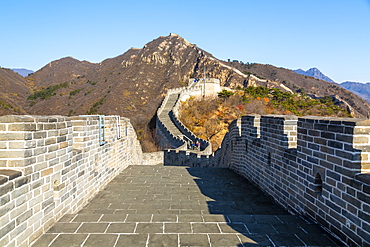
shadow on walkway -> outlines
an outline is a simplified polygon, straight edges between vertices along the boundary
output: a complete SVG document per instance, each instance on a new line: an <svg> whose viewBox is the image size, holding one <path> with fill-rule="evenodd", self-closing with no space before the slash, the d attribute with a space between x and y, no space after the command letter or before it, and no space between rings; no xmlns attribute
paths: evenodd
<svg viewBox="0 0 370 247"><path fill-rule="evenodd" d="M209 214L223 215L229 229L221 229L221 231L240 233L238 236L243 244L239 244L238 246L308 246L338 246L342 244L336 240L320 227L308 219L300 216L291 215L281 207L274 203L272 198L261 191L244 178L227 169L219 168L187 168L188 173L193 177L201 192L205 196ZM233 241L232 239L219 239L218 245L230 246Z"/></svg>

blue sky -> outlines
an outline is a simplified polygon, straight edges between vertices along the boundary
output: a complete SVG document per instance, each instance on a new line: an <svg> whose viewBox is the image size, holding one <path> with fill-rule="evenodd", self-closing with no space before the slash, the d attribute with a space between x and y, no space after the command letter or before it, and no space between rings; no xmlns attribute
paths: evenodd
<svg viewBox="0 0 370 247"><path fill-rule="evenodd" d="M245 62L254 62L292 69L317 67L325 74L337 82L347 81L370 82L370 0L257 0L189 0L185 1L167 0L150 1L146 0L127 1L111 0L98 1L92 0L66 0L62 1L26 0L0 0L0 66L10 68L25 68L37 70L54 60L68 56L96 63L124 53L131 47L140 47L158 37L176 33L222 60L235 59Z"/></svg>

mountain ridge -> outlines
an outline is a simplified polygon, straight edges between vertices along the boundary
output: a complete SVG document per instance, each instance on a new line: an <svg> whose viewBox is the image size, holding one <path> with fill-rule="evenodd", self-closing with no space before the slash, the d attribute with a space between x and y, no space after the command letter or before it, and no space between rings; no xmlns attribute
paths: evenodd
<svg viewBox="0 0 370 247"><path fill-rule="evenodd" d="M112 58L108 58L99 63L93 63L86 61L80 61L72 57L67 57L52 61L37 71L24 78L12 71L11 79L5 81L6 85L11 85L13 80L18 82L19 86L18 90L23 92L17 97L7 97L20 109L19 113L12 111L3 111L0 106L0 114L70 115L100 114L109 115L118 115L130 118L141 140L149 140L147 144L147 150L153 148L154 141L152 134L155 127L155 114L168 89L187 86L189 78L203 78L205 71L206 77L220 79L221 85L233 88L252 86L263 86L280 88L281 90L295 92L301 90L314 97L323 97L330 94L341 104L347 106L355 117L364 117L370 109L369 105L356 96L339 86L334 84L298 74L290 70L275 67L270 65L252 64L246 64L222 61L178 35L172 34L168 36L161 36L149 42L141 48L131 48L122 54Z"/></svg>
<svg viewBox="0 0 370 247"><path fill-rule="evenodd" d="M370 82L366 83L365 83L347 81L345 82L340 83L341 86L350 91L363 98L364 99L368 102L370 102Z"/></svg>
<svg viewBox="0 0 370 247"><path fill-rule="evenodd" d="M332 79L325 75L318 69L314 67L312 68L311 68L306 71L305 71L301 69L293 70L295 72L302 75L314 77L314 78L322 80L329 82L335 82Z"/></svg>

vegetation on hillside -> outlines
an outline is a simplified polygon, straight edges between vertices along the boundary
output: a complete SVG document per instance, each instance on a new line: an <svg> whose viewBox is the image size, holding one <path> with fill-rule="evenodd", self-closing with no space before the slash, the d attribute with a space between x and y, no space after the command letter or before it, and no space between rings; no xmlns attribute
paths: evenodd
<svg viewBox="0 0 370 247"><path fill-rule="evenodd" d="M307 115L345 117L351 117L347 110L336 106L329 95L319 99L312 99L303 92L299 93L294 93L284 92L278 89L262 87L248 87L248 88L231 91L224 90L219 93L217 98L198 98L192 97L182 104L180 111L180 120L196 135L211 142L214 150L219 147L230 123L234 120L246 114L269 114L292 115L302 116Z"/></svg>
<svg viewBox="0 0 370 247"><path fill-rule="evenodd" d="M58 89L68 87L68 83L66 82L55 85L51 86L50 86L44 89L39 90L32 94L33 95L28 96L27 100L35 100L39 98L42 100L44 100L56 95L56 92Z"/></svg>
<svg viewBox="0 0 370 247"><path fill-rule="evenodd" d="M11 104L3 102L4 101L0 100L0 107L2 107L4 109L10 109L14 111L15 112L21 111L18 109L14 108Z"/></svg>

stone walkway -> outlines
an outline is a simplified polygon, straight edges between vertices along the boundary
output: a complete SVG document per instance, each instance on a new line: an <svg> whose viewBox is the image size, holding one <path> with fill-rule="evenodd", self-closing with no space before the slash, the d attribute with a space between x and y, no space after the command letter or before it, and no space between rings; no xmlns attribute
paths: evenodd
<svg viewBox="0 0 370 247"><path fill-rule="evenodd" d="M275 204L259 190L253 186L243 178L226 169L206 168L195 168L168 166L130 166L119 175L84 208L79 213L66 215L32 246L101 246L105 247L120 246L242 246L339 246L338 242L319 227L308 220L298 216L289 215L285 210Z"/></svg>

